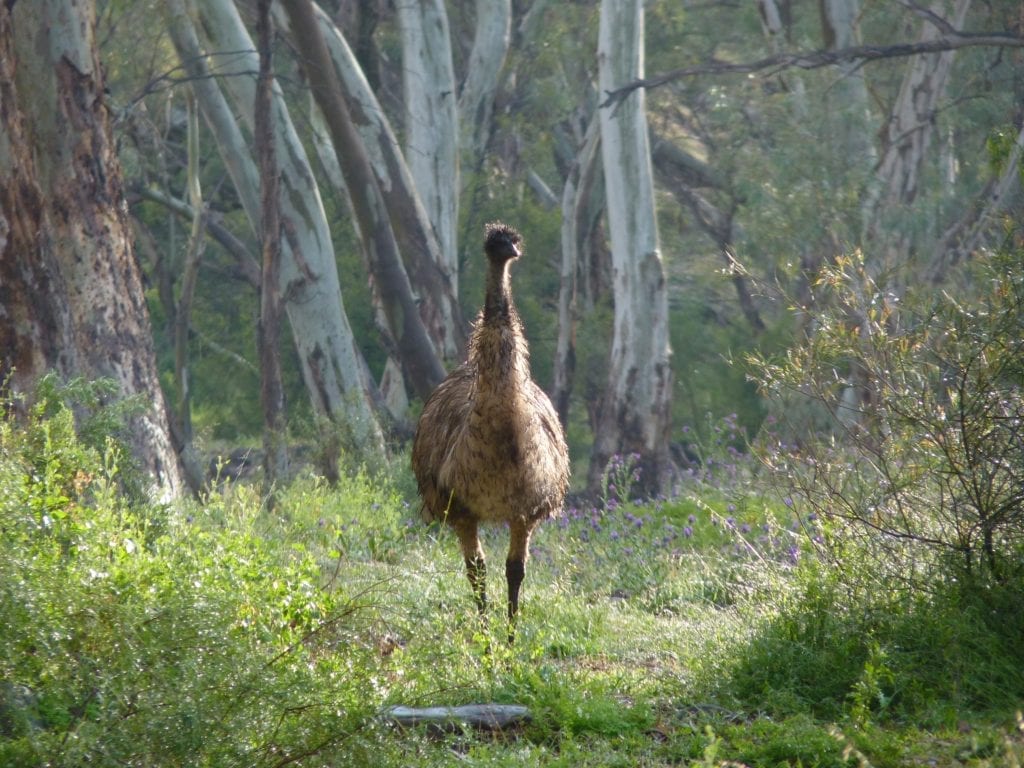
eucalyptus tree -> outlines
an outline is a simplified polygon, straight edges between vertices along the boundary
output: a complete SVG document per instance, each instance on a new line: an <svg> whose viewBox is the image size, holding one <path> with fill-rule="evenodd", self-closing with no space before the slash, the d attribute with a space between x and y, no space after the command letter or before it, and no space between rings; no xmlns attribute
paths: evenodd
<svg viewBox="0 0 1024 768"><path fill-rule="evenodd" d="M383 434L373 409L369 379L344 308L330 231L313 172L279 87L275 85L271 101L274 141L280 176L281 225L285 235L282 242L281 277L283 305L289 319L306 387L316 414L327 421L343 423L351 433L353 442L372 454L384 452ZM198 13L207 46L203 48L185 0L170 0L168 8L171 33L184 65L192 71L194 92L215 137L254 232L260 229L258 174L243 133L220 88L221 83L251 133L255 126L256 73L259 67L255 46L231 0L211 0L199 4ZM228 56L218 56L218 81L210 80L206 57L217 52L233 52Z"/></svg>
<svg viewBox="0 0 1024 768"><path fill-rule="evenodd" d="M0 191L0 345L4 349L0 372L15 390L28 390L37 378L51 368L63 376L113 379L120 397L135 397L141 405L127 423L128 437L135 460L148 478L153 495L168 499L184 490L181 468L171 437L152 344L152 334L125 204L122 175L112 135L110 112L94 35L95 7L92 1L40 0L30 3L6 3L0 6Z"/></svg>
<svg viewBox="0 0 1024 768"><path fill-rule="evenodd" d="M312 9L336 76L335 83L345 101L350 119L358 135L337 150L329 137L331 132L314 100L311 111L312 136L328 178L350 200L351 196L339 155L365 153L379 196L378 227L388 221L404 261L409 280L419 295L419 314L437 352L444 360L453 361L462 353L466 339L466 327L458 301L456 280L444 268L438 237L425 208L391 122L373 91L361 66L338 26L315 4ZM275 4L275 18L282 30L294 40L291 22L282 4ZM375 282L387 281L387 275L376 274ZM301 49L306 42L295 39L295 47ZM374 202L376 193L367 197Z"/></svg>
<svg viewBox="0 0 1024 768"><path fill-rule="evenodd" d="M444 378L445 372L422 322L391 226L390 219L366 149L356 128L331 61L323 34L314 14L311 0L281 0L288 14L296 40L301 44L299 58L315 99L327 122L334 147L349 188L354 191L350 197L363 243L368 254L374 285L389 330L403 364L419 395L425 399Z"/></svg>
<svg viewBox="0 0 1024 768"><path fill-rule="evenodd" d="M638 90L613 107L604 107L600 114L601 142L613 270L614 324L607 383L592 452L588 485L595 489L609 460L616 454L638 454L642 473L640 482L646 492L656 492L666 486L670 469L668 449L673 378L668 333L667 280L660 250L644 93ZM644 75L644 12L642 0L603 0L601 7L598 56L599 80L602 92L609 92Z"/></svg>
<svg viewBox="0 0 1024 768"><path fill-rule="evenodd" d="M419 0L415 2L398 2L396 6L401 32L405 135L405 155L421 198L438 237L442 259L441 266L457 285L458 163L458 110L448 17L443 0Z"/></svg>

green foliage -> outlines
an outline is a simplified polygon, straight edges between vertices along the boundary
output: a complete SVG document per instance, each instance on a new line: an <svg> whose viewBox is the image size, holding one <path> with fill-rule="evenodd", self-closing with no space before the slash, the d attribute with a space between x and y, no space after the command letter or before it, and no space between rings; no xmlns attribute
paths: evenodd
<svg viewBox="0 0 1024 768"><path fill-rule="evenodd" d="M1024 577L1021 545L1024 534L1024 394L1021 364L1024 334L1024 283L1011 258L1002 258L980 265L973 277L974 296L943 294L937 301L911 293L900 303L883 291L868 274L861 260L843 258L824 272L818 284L823 299L814 334L778 362L760 361L760 375L764 390L788 396L795 392L818 404L831 419L833 435L818 439L806 422L790 421L790 433L803 435L800 455L782 457L774 466L813 511L833 522L833 543L840 549L855 535L861 550L872 552L885 576L901 579L912 589L952 574L960 579L1004 582ZM788 414L794 420L802 410L790 407Z"/></svg>
<svg viewBox="0 0 1024 768"><path fill-rule="evenodd" d="M447 765L454 750L476 763L498 765L847 765L853 760L888 766L916 754L1013 765L1023 748L1007 716L1024 693L1021 592L1004 585L953 585L911 601L896 585L882 592L871 578L872 560L851 547L843 574L830 559L815 557L816 537L834 535L788 499L773 501L756 491L757 469L733 444L734 420L707 425L714 439L700 445L701 460L680 497L641 504L629 500L636 466L620 456L608 468L599 505L573 508L534 537L516 646L506 646L502 600L482 621L476 613L453 534L417 523L404 462L371 470L347 465L334 489L315 476L303 476L282 490L271 514L258 488L228 483L199 502L165 510L127 501L117 493L117 467L76 432L65 407L57 406L0 426L0 690L0 764L21 765L382 765ZM376 715L387 704L425 706L484 701L526 704L534 719L520 731L495 740L465 730L443 735L386 729ZM487 528L484 547L499 565L506 534ZM503 573L491 567L489 593L503 595Z"/></svg>
<svg viewBox="0 0 1024 768"><path fill-rule="evenodd" d="M912 291L899 304L880 290L857 259L839 259L819 280L814 334L779 360L757 362L761 384L784 404L785 428L800 441L799 451L781 450L778 442L766 441L760 451L762 460L804 520L817 519L822 531L814 540L820 558L802 560L797 587L783 611L759 628L726 687L730 695L788 715L809 710L824 718L847 718L858 726L910 718L952 728L964 711L1007 711L1024 693L1019 645L1022 571L1021 434L1023 410L1021 360L1024 284L1011 259L996 257L975 267L959 296L923 297ZM817 410L801 405L806 398Z"/></svg>
<svg viewBox="0 0 1024 768"><path fill-rule="evenodd" d="M35 407L23 427L5 418L0 429L0 472L6 492L0 495L0 620L5 651L0 667L4 690L0 763L24 765L130 764L257 765L272 762L271 756L344 737L363 716L356 690L366 681L349 673L321 650L350 608L342 594L321 589L321 567L309 554L260 535L258 500L243 495L244 511L226 496L217 503L178 512L125 505L114 489L117 466L72 430L68 409L49 405Z"/></svg>

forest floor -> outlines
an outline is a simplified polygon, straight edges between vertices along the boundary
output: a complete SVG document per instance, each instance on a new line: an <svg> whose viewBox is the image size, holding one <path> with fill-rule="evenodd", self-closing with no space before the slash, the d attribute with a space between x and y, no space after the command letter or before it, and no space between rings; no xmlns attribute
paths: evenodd
<svg viewBox="0 0 1024 768"><path fill-rule="evenodd" d="M823 527L789 498L755 493L740 467L722 467L727 477L695 476L676 498L641 504L628 501L631 468L624 462L610 476L601 497L540 526L532 544L515 643L509 646L504 608L504 529L485 530L490 607L483 620L476 612L455 538L448 529L419 522L414 486L405 461L374 472L349 470L335 488L307 474L283 489L272 508L254 485L229 481L197 501L157 508L128 504L116 491L109 459L68 444L38 463L39 443L8 431L0 474L0 619L6 651L0 667L0 765L417 766L467 765L590 766L1019 766L1024 758L1024 734L1017 709L1020 675L1013 644L951 609L917 608L851 593L819 552ZM483 704L526 706L528 721L505 729L394 725L386 715L390 707L452 707ZM30 459L51 474L23 473Z"/></svg>

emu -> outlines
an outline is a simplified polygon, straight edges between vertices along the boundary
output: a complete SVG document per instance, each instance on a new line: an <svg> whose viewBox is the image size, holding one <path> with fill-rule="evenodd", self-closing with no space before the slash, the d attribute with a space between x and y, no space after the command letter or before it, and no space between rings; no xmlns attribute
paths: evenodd
<svg viewBox="0 0 1024 768"><path fill-rule="evenodd" d="M540 521L561 512L569 477L569 458L562 428L549 398L531 378L528 347L512 296L509 266L522 255L524 244L518 231L497 221L486 226L484 248L488 264L484 306L474 322L466 361L451 372L426 401L413 442L412 463L423 505L423 519L443 521L455 530L464 557L467 574L480 614L486 612L486 559L478 535L478 524L506 522L510 530L510 543L505 566L508 591L509 643L513 640L531 535Z"/></svg>

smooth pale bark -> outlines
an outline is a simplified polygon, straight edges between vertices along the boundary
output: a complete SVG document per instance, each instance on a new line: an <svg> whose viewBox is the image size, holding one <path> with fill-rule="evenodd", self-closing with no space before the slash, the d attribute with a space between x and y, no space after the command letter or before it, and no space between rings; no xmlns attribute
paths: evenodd
<svg viewBox="0 0 1024 768"><path fill-rule="evenodd" d="M409 396L397 351L397 344L391 334L376 278L370 282L370 294L377 331L384 337L384 344L387 354L385 369L378 383L379 398L378 411L382 405L397 425L409 419L408 407ZM323 114L311 94L309 116L310 139L321 165L331 184L341 195L346 205L347 212L353 221L357 218L348 187ZM355 227L354 231L369 274L371 270L367 245L362 239L360 227ZM438 349L437 341L432 339L436 353ZM420 301L421 308L426 302ZM287 18L282 9L282 17Z"/></svg>
<svg viewBox="0 0 1024 768"><path fill-rule="evenodd" d="M671 468L668 453L672 384L668 327L667 282L659 248L644 90L634 91L615 107L600 109L601 142L613 267L614 325L608 380L593 448L587 486L596 490L609 459L616 454L639 454L640 490L652 495L666 486ZM602 0L599 27L599 83L603 94L643 76L643 9L641 0Z"/></svg>
<svg viewBox="0 0 1024 768"><path fill-rule="evenodd" d="M49 368L66 377L109 378L115 382L121 397L138 396L144 410L130 418L126 430L135 461L149 479L151 495L164 500L177 496L184 488L180 463L172 445L164 398L158 380L150 322L135 258L121 175L104 94L104 80L94 39L95 4L65 0L37 0L0 6L0 201L0 279L0 327L14 326L14 332L3 331L5 368L8 355L19 371L12 384L26 388Z"/></svg>
<svg viewBox="0 0 1024 768"><path fill-rule="evenodd" d="M280 175L281 223L284 235L281 270L282 299L290 322L304 378L316 415L345 424L354 443L370 454L384 453L384 437L371 406L371 386L344 309L330 233L316 182L278 86L272 92L275 147ZM208 50L233 52L217 59L217 71L239 113L250 129L254 129L255 75L259 66L253 43L233 4L225 0L204 0L199 5L199 17L208 38ZM196 91L223 156L238 149L241 131L224 118L224 106L215 104L224 97L218 92ZM228 166L236 187L248 187L240 196L257 232L260 210L249 211L258 175L247 146L234 171ZM173 36L185 67L203 63L197 41L194 55L187 34ZM181 28L189 27L190 19L185 14L176 19Z"/></svg>
<svg viewBox="0 0 1024 768"><path fill-rule="evenodd" d="M916 199L921 176L935 132L935 115L948 83L955 51L919 55L910 60L901 87L882 133L882 151L874 178L867 192L863 209L864 223L863 246L868 254L873 275L879 275L905 261L915 246L910 231L901 226L901 216ZM962 27L971 0L951 0L936 0L929 11L958 29ZM931 20L924 19L919 42L927 42L940 38L944 31Z"/></svg>
<svg viewBox="0 0 1024 768"><path fill-rule="evenodd" d="M464 185L468 176L480 169L492 127L492 118L495 95L509 47L512 10L510 0L475 0L475 32L464 79L458 100L459 134L461 145L461 169Z"/></svg>
<svg viewBox="0 0 1024 768"><path fill-rule="evenodd" d="M391 226L405 262L411 284L419 295L419 313L435 346L444 360L449 362L462 358L467 338L467 325L462 313L456 290L456 274L444 268L439 242L390 123L368 82L353 52L338 28L318 6L313 8L353 122L360 135L391 220ZM340 173L332 145L321 141L317 147L329 172L334 167ZM290 25L282 7L275 4L275 20L290 35ZM339 178L332 177L341 189L345 186Z"/></svg>
<svg viewBox="0 0 1024 768"><path fill-rule="evenodd" d="M172 425L172 431L189 486L195 494L199 491L204 481L202 469L194 450L191 414L191 397L188 358L192 306L202 257L205 247L206 214L203 205L199 175L199 123L197 109L194 99L190 98L187 105L188 118L187 137L187 188L193 214L189 236L180 270L180 291L178 301L172 301L168 309L173 316L174 370L177 400L176 423ZM168 284L163 288L172 294L173 276L167 275L160 279Z"/></svg>
<svg viewBox="0 0 1024 768"><path fill-rule="evenodd" d="M188 364L188 342L193 299L198 277L200 263L205 246L203 206L198 168L199 158L199 134L197 107L190 98L188 106L187 151L187 183L190 206L193 212L189 239L186 246L184 259L181 265L181 285L179 297L173 308L175 317L174 338L175 379L177 391L177 415L179 420L184 450L191 445L192 435Z"/></svg>
<svg viewBox="0 0 1024 768"><path fill-rule="evenodd" d="M456 288L458 272L457 251L458 201L458 152L459 140L456 91L447 14L443 0L417 0L396 3L402 42L402 64L405 113L405 154L418 192L439 241L442 269Z"/></svg>
<svg viewBox="0 0 1024 768"><path fill-rule="evenodd" d="M299 58L314 97L326 120L344 177L362 240L366 247L375 283L374 288L380 298L387 324L408 378L424 401L445 377L445 372L422 323L390 224L387 210L361 139L354 125L331 63L323 36L314 16L310 0L282 0L291 22L294 37L299 44Z"/></svg>
<svg viewBox="0 0 1024 768"><path fill-rule="evenodd" d="M588 224L585 219L599 157L600 119L595 115L586 133L581 147L564 184L561 202L562 223L561 230L561 257L556 348L553 372L552 401L563 427L568 426L569 406L575 376L576 354L576 326L579 314L579 265L585 261L582 255L588 235Z"/></svg>

